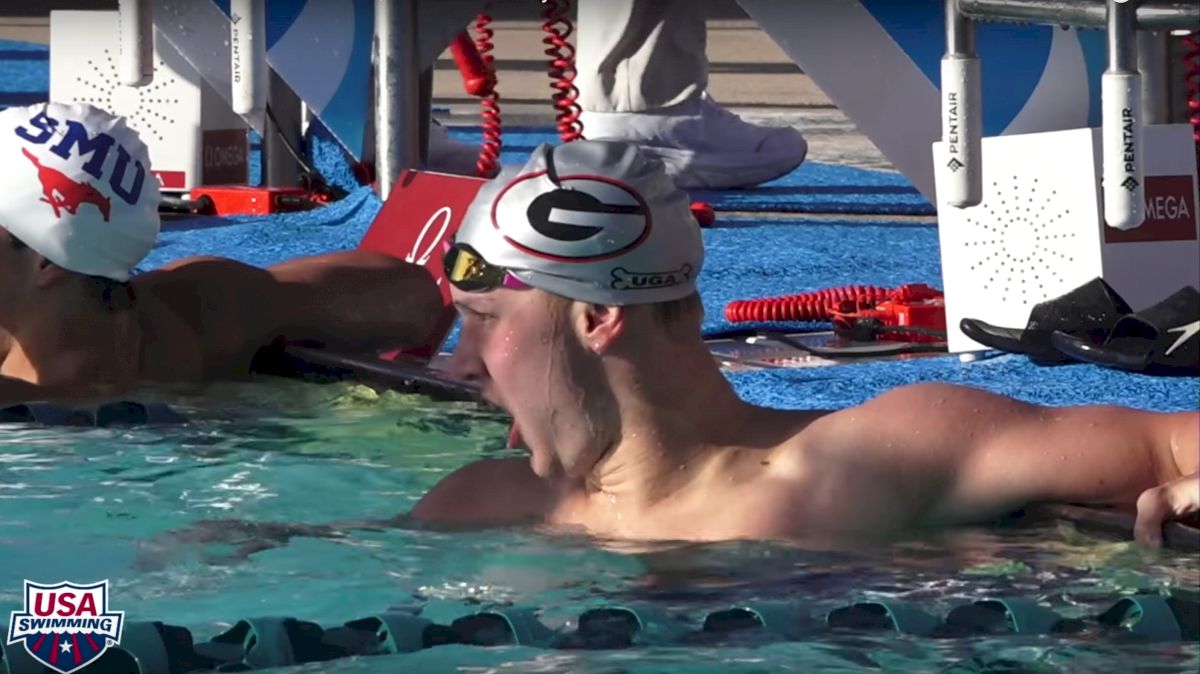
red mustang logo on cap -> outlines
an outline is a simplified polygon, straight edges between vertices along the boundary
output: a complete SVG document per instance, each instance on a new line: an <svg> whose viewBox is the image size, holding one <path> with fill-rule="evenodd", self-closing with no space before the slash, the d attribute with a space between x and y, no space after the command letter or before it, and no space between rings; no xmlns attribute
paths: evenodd
<svg viewBox="0 0 1200 674"><path fill-rule="evenodd" d="M26 149L22 149L23 154L37 167L39 181L42 186L44 196L41 200L52 205L56 216L61 218L63 210L73 215L77 213L79 207L84 204L92 204L99 210L105 221L109 221L110 216L111 200L89 183L76 181L59 171L41 164L37 157Z"/></svg>

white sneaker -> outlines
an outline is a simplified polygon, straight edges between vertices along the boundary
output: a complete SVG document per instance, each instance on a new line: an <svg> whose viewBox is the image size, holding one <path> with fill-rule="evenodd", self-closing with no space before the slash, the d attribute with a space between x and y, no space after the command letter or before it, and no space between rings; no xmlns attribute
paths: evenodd
<svg viewBox="0 0 1200 674"><path fill-rule="evenodd" d="M661 111L647 112L607 113L584 111L581 116L585 138L596 140L614 140L637 143L646 154L659 158L680 188L731 188L752 186L786 175L804 162L808 147L805 138L793 127L761 127L749 123L722 107L705 94L703 98Z"/></svg>

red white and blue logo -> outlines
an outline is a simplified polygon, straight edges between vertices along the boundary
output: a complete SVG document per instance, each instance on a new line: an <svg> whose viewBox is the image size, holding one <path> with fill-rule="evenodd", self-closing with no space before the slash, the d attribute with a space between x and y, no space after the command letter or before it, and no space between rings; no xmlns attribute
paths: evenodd
<svg viewBox="0 0 1200 674"><path fill-rule="evenodd" d="M8 644L22 643L32 657L57 672L68 674L84 667L96 660L112 645L120 641L123 624L124 611L108 611L108 580L86 585L64 582L48 585L26 580L24 584L24 611L12 612L7 640Z"/></svg>

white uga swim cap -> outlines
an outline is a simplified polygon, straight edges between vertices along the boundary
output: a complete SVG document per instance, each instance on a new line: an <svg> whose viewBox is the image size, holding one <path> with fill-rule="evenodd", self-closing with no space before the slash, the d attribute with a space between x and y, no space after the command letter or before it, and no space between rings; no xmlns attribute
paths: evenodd
<svg viewBox="0 0 1200 674"><path fill-rule="evenodd" d="M680 299L696 291L695 281L702 267L704 253L700 228L690 210L688 195L676 187L659 161L644 156L634 144L580 140L557 146L540 145L523 167L508 167L482 188L467 212L455 241L470 246L488 263L503 267L526 284L569 298L601 304L614 305L663 302Z"/></svg>
<svg viewBox="0 0 1200 674"><path fill-rule="evenodd" d="M151 251L159 231L159 182L151 172L148 150L139 137L122 119L90 105L44 103L0 111L0 165L4 166L0 197L0 225L35 251L62 268L82 274L107 277L119 281L128 280L131 270Z"/></svg>

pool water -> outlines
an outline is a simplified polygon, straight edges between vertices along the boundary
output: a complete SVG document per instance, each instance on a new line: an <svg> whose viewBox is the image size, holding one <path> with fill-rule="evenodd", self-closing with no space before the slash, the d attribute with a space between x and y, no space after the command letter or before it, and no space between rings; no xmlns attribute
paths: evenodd
<svg viewBox="0 0 1200 674"><path fill-rule="evenodd" d="M903 597L940 616L951 606L990 596L1037 598L1064 616L1088 617L1102 611L1126 593L1194 588L1200 583L1196 560L1182 553L1145 554L1121 539L1081 532L1069 522L1050 520L1019 526L967 529L871 550L814 552L777 544L661 545L640 548L528 530L457 533L421 531L399 522L359 529L350 521L385 520L407 511L430 486L456 467L480 457L505 455L506 418L474 405L440 403L343 384L323 386L274 380L182 392L161 398L192 419L187 425L117 429L77 429L0 425L0 626L21 606L23 578L42 582L110 580L110 608L125 611L127 621L159 620L189 628L199 641L213 637L241 617L290 616L330 627L397 607L470 599L537 607L543 623L567 630L586 608L641 602L699 621L708 612L755 600L787 598L817 615L859 599ZM1197 671L1200 646L1189 642L1158 643L1012 635L936 639L885 634L829 632L804 641L752 639L619 650L570 651L515 647L444 646L408 655L353 658L297 666L287 671L327 672L464 671L542 672L1011 671Z"/></svg>

